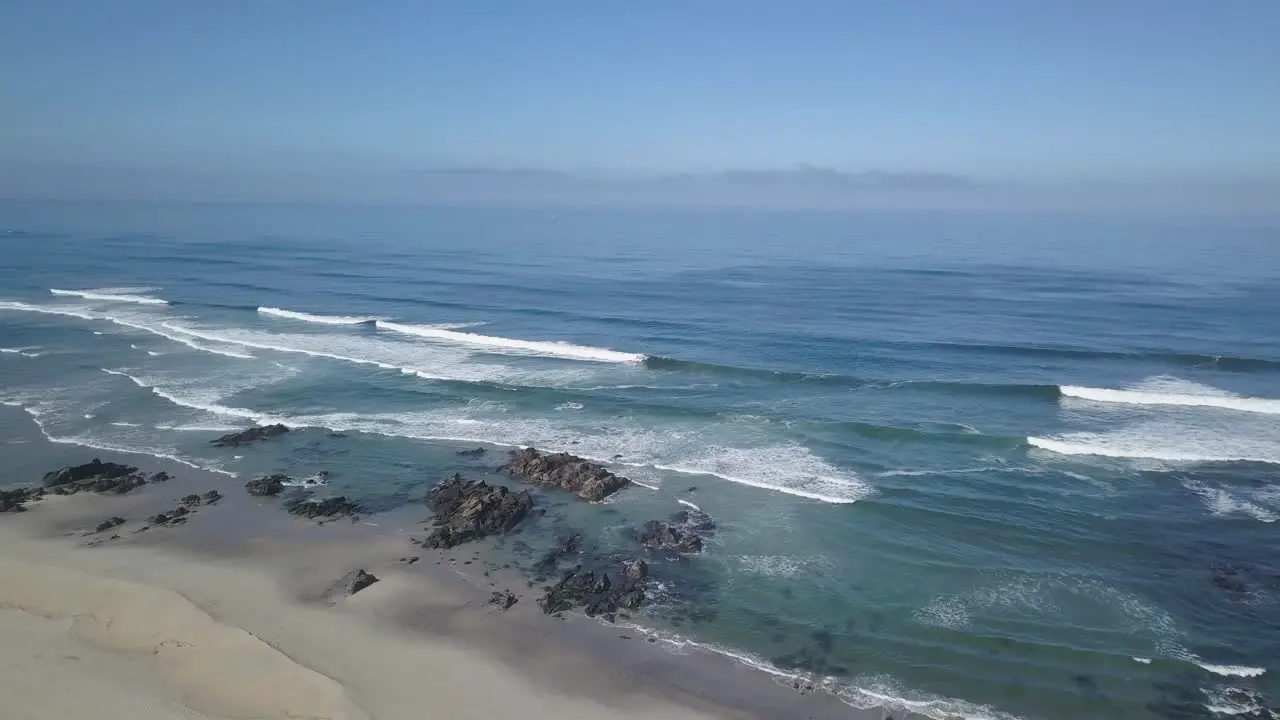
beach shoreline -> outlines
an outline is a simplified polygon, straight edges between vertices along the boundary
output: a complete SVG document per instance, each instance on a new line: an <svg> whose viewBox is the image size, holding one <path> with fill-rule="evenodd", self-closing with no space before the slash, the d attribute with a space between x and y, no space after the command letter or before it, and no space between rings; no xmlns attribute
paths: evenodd
<svg viewBox="0 0 1280 720"><path fill-rule="evenodd" d="M480 556L467 545L445 552L414 548L408 541L428 512L420 506L320 525L284 514L277 502L248 497L241 480L195 470L169 461L68 447L66 456L82 463L93 456L172 474L174 479L120 495L50 496L0 520L0 597L2 646L38 651L62 643L89 644L84 657L127 655L136 661L151 635L120 637L76 631L82 617L123 618L130 604L161 608L175 643L194 659L184 664L201 670L174 676L162 662L138 670L130 691L156 708L179 708L190 717L283 717L293 715L352 718L420 717L423 707L435 708L440 717L490 717L498 713L565 718L903 718L886 710L858 710L823 692L802 694L761 672L724 656L687 647L679 652L636 626L610 626L572 613L561 619L543 614L519 574L477 573L462 565ZM259 643L242 652L259 664L278 664L278 688L248 692L245 679L208 670L237 663L203 647L225 645L229 638ZM141 518L172 509L179 498L215 489L224 497L215 505L196 508L181 526L137 530ZM358 567L381 580L355 595L326 602L325 588ZM5 690L19 693L31 707L50 713L57 698L44 684L14 681ZM520 600L506 612L488 603L492 591L510 589ZM129 518L120 528L94 534L93 527L107 517ZM298 710L292 703L323 698L323 707ZM244 707L225 707L217 697L241 697ZM98 596L128 598L121 601L83 605Z"/></svg>

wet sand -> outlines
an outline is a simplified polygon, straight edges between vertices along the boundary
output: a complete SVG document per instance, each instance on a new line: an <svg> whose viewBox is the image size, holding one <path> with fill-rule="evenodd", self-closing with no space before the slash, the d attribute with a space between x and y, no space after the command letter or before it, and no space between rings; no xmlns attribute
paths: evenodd
<svg viewBox="0 0 1280 720"><path fill-rule="evenodd" d="M47 497L24 512L0 517L0 695L6 698L6 718L409 718L649 718L669 720L716 718L902 718L900 713L854 709L823 693L802 695L760 671L701 650L680 654L636 628L612 627L580 616L546 617L534 602L535 593L516 572L481 575L448 562L448 557L472 558L475 551L466 545L447 553L416 549L408 539L420 533L425 507L321 524L288 516L275 500L249 497L239 480L135 456L94 453L110 460L171 472L176 479L119 496ZM214 489L226 496L218 505L198 507L182 525L137 531L151 514L175 508L180 497ZM350 597L326 599L325 589L356 567L374 573L381 581ZM505 612L488 603L490 592L509 588L521 601ZM105 533L92 533L98 522L114 515L130 521Z"/></svg>

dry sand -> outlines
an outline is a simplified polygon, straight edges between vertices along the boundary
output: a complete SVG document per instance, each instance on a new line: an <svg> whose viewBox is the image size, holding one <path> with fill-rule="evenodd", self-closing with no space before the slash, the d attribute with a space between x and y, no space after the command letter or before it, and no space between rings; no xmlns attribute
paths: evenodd
<svg viewBox="0 0 1280 720"><path fill-rule="evenodd" d="M589 660L564 651L520 616L477 607L474 597L396 566L393 549L383 547L268 545L251 556L216 558L163 548L163 532L177 540L184 529L160 530L94 547L81 547L84 537L59 531L113 499L80 496L47 499L21 514L0 519L0 719L305 718L452 719L510 717L594 720L620 718L675 720L743 716L658 697L651 691L640 692L607 671L594 671ZM336 605L304 601L360 560L385 579ZM471 626L509 637L504 651L461 643L448 634ZM434 636L385 620L411 617L446 634ZM522 658L535 672L518 671L509 661ZM538 616L538 627L564 625ZM567 681L551 688L545 680L559 677Z"/></svg>

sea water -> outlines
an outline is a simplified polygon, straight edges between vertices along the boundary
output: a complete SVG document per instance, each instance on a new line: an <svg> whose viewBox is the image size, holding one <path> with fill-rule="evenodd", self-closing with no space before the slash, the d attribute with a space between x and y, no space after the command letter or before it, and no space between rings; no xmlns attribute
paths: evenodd
<svg viewBox="0 0 1280 720"><path fill-rule="evenodd" d="M420 502L429 485L452 471L492 480L507 448L526 445L593 458L636 482L601 505L545 493L548 512L521 535L538 547L576 530L600 552L635 553L630 528L696 506L718 524L702 555L658 562L653 605L636 619L680 647L709 646L762 668L761 683L800 671L857 706L888 704L938 718L1190 718L1233 715L1280 695L1280 258L1276 228L1248 220L1089 218L1044 215L356 208L296 206L25 203L0 203L0 392L7 439L39 435L65 445L166 457L226 474L228 489L259 473L282 471L380 510ZM276 421L296 432L260 446L218 450L208 442L224 432ZM33 451L31 441L0 444L9 468ZM478 445L490 451L476 460L455 455Z"/></svg>

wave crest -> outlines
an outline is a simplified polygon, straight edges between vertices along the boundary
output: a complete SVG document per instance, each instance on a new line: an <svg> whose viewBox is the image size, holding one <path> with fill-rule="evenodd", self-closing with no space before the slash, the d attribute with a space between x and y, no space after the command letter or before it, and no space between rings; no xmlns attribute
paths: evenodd
<svg viewBox="0 0 1280 720"><path fill-rule="evenodd" d="M271 307L256 307L257 313L287 319L310 323L332 325L356 325L373 324L378 318L371 316L355 316L319 315Z"/></svg>
<svg viewBox="0 0 1280 720"><path fill-rule="evenodd" d="M169 301L162 299L136 293L154 292L155 288L101 288L82 290L71 290L50 288L50 293L56 296L71 296L91 300L110 302L119 302L149 305L168 305Z"/></svg>

